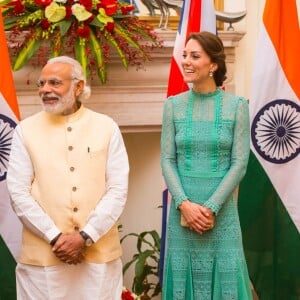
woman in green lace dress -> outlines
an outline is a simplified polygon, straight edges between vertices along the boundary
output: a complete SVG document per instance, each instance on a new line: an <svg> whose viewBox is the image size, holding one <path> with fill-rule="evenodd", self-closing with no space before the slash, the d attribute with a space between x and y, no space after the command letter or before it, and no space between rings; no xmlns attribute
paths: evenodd
<svg viewBox="0 0 300 300"><path fill-rule="evenodd" d="M185 82L193 84L191 90L169 98L165 103L163 115L163 123L161 145L161 163L164 177L172 199L168 219L166 254L164 266L163 300L225 300L229 299L242 300L252 299L248 273L244 255L236 200L234 192L245 173L249 154L249 120L248 103L244 98L236 96L219 88L225 79L226 70L224 48L221 40L213 34L205 32L190 35L183 53L182 67Z"/></svg>

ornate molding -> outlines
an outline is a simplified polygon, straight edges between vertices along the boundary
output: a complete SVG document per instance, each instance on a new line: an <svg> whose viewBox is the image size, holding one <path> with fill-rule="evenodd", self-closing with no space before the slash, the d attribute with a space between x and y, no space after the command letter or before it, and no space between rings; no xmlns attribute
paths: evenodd
<svg viewBox="0 0 300 300"><path fill-rule="evenodd" d="M109 66L108 82L104 85L101 84L96 76L90 82L92 89L92 96L84 105L98 111L110 115L120 126L123 132L160 132L161 124L162 110L166 95L169 72L170 62L172 55L176 32L172 30L157 30L158 34L164 42L164 47L160 49L156 49L152 54L152 60L146 63L142 69L136 71L135 67L131 67L126 71L120 63L117 57L113 58ZM40 72L40 68L33 69L29 64L19 71L14 73L15 82L22 119L40 110L41 108L35 84ZM224 43L227 57L228 79L226 83L228 90L234 91L234 78L233 73L235 57L235 48L245 33L233 31L221 31L219 34Z"/></svg>

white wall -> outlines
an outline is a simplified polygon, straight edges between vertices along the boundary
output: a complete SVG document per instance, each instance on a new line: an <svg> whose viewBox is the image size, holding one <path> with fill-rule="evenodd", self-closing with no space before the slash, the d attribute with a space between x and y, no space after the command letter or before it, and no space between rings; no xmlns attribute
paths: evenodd
<svg viewBox="0 0 300 300"><path fill-rule="evenodd" d="M239 31L245 32L245 35L241 41L236 49L235 80L236 78L236 93L249 99L250 87L254 58L257 44L256 43L258 37L263 7L264 7L264 1L258 0L253 0L249 1L243 0L224 0L224 11L233 12L243 11L246 10L247 14L243 20L237 23L233 24L234 28Z"/></svg>
<svg viewBox="0 0 300 300"><path fill-rule="evenodd" d="M126 208L119 222L124 226L120 235L123 236L130 232L134 232L138 233L145 231L157 230L160 236L161 230L161 213L162 209L159 206L161 205L163 182L161 174L160 161L160 133L125 133L123 136L129 158L130 167L129 190L128 198ZM124 263L130 260L135 251L136 239L130 238L123 243L124 254L122 259ZM132 267L125 275L124 282L127 287L131 287L133 275Z"/></svg>
<svg viewBox="0 0 300 300"><path fill-rule="evenodd" d="M261 14L260 9L257 4L262 1L253 0L245 2L243 9L247 11L247 15L241 22L236 24L236 29L246 32L244 38L240 41L239 45L236 49L236 63L235 67L236 89L236 93L245 97L249 99L250 86L254 56L256 47L256 42L258 35L259 25L261 18Z"/></svg>

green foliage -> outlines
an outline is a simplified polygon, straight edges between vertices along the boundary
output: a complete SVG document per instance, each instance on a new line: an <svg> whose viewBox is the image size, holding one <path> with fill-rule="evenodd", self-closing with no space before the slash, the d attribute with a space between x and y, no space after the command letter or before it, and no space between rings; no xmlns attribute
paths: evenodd
<svg viewBox="0 0 300 300"><path fill-rule="evenodd" d="M158 233L154 230L150 231L144 231L139 234L135 233L130 233L124 236L121 240L122 243L126 238L131 237L136 238L136 250L137 252L133 254L132 259L124 265L123 270L123 275L133 264L135 268L135 275L133 281L132 287L132 291L136 294L141 296L141 299L150 299L155 296L159 295L161 291L159 280L159 269L160 247L160 238Z"/></svg>
<svg viewBox="0 0 300 300"><path fill-rule="evenodd" d="M92 77L97 74L102 84L107 81L108 65L116 52L126 70L130 64L140 68L142 64L151 58L150 54L153 49L162 47L162 43L158 38L153 28L133 14L134 6L126 2L110 0L104 1L99 0L87 1L80 1L66 0L62 1L42 0L1 0L5 29L10 31L7 37L8 41L12 46L14 59L12 69L17 71L30 61L34 65L40 65L45 63L49 57L54 57L60 55L66 55L75 56L82 66L86 77Z"/></svg>

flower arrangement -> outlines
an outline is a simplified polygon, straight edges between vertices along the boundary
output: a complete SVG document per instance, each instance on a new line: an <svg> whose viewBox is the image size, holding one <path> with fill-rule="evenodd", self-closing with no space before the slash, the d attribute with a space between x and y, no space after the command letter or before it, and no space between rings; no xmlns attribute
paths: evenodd
<svg viewBox="0 0 300 300"><path fill-rule="evenodd" d="M15 58L12 65L14 71L20 70L36 53L38 58L31 60L37 64L41 65L48 56L53 57L64 54L74 56L81 64L87 77L96 73L103 84L107 79L107 65L110 60L111 51L115 51L120 58L125 69L130 65L141 66L143 62L150 59L150 51L155 47L161 47L161 43L151 27L132 14L135 6L116 0L0 0L3 8L2 12L4 17L5 29L9 31L8 42L14 45L13 49Z"/></svg>

